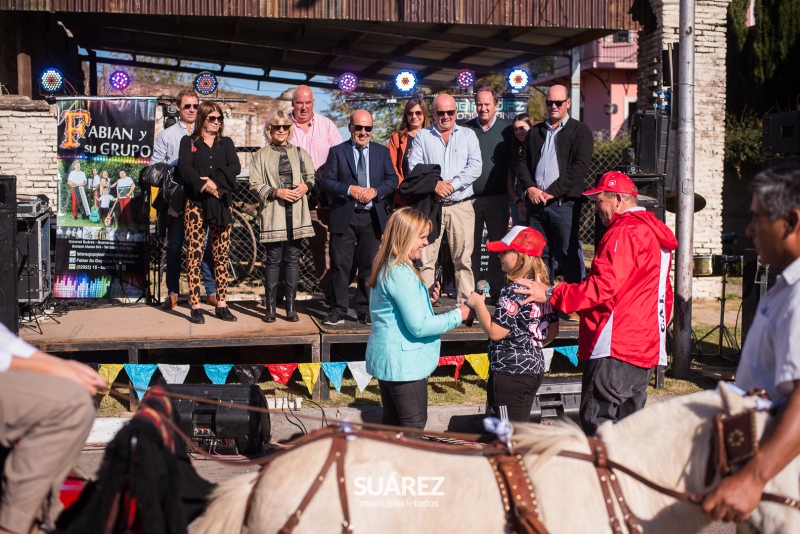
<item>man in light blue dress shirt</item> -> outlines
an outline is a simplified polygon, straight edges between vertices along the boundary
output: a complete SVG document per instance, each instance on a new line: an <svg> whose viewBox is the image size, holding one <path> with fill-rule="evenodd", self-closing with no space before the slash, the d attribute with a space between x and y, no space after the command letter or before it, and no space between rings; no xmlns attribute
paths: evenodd
<svg viewBox="0 0 800 534"><path fill-rule="evenodd" d="M465 302L475 286L471 261L474 245L475 214L473 207L473 184L482 173L481 152L477 136L471 129L456 124L456 102L450 94L438 94L432 102L435 124L418 132L415 137L409 155L409 171L419 164L440 164L442 181L436 187L437 200L442 201L442 230L438 238L422 251L422 276L428 288L434 284L435 268L443 235L447 235L451 256L454 264L457 295L457 304Z"/></svg>

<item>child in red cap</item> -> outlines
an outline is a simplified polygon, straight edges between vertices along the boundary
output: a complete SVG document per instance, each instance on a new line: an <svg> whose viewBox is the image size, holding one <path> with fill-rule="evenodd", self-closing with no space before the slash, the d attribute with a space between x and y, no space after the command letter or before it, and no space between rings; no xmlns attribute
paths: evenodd
<svg viewBox="0 0 800 534"><path fill-rule="evenodd" d="M494 316L491 316L485 304L485 295L473 291L465 304L474 309L481 326L490 339L489 346L490 371L487 389L487 404L499 416L501 405L506 407L510 421L528 422L533 402L543 377L545 364L542 348L553 340L558 335L558 321L557 314L549 303L537 303L521 304L526 296L516 294L515 289L523 288L515 282L520 278L549 280L547 267L540 257L546 242L541 233L527 226L514 226L503 239L485 244L488 251L499 253L501 265L509 283L501 289Z"/></svg>

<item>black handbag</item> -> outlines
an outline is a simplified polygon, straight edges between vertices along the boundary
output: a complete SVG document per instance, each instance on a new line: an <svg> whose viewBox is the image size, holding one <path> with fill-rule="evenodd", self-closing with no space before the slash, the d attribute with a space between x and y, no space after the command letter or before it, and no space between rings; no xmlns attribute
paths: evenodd
<svg viewBox="0 0 800 534"><path fill-rule="evenodd" d="M186 202L186 194L184 186L179 173L175 167L171 166L172 171L166 174L164 178L162 189L164 197L167 203L176 213L180 213L184 211Z"/></svg>
<svg viewBox="0 0 800 534"><path fill-rule="evenodd" d="M154 187L161 187L166 177L174 173L174 167L168 163L160 162L144 167L140 173L139 180L140 184L148 185Z"/></svg>

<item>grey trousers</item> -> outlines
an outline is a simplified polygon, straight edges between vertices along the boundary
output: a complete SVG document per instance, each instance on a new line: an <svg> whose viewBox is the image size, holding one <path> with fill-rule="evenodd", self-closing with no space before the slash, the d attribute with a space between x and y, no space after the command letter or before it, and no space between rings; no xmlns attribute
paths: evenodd
<svg viewBox="0 0 800 534"><path fill-rule="evenodd" d="M0 446L10 449L2 474L2 494L0 498L0 527L14 533L27 534L35 520L46 530L54 530L56 519L62 508L59 499L60 487L81 451L97 414L93 400L80 385L64 378L32 372L0 372Z"/></svg>
<svg viewBox="0 0 800 534"><path fill-rule="evenodd" d="M587 435L594 435L600 425L607 421L616 422L643 408L647 399L646 391L653 369L640 368L609 356L585 362L582 383L580 413L581 427Z"/></svg>

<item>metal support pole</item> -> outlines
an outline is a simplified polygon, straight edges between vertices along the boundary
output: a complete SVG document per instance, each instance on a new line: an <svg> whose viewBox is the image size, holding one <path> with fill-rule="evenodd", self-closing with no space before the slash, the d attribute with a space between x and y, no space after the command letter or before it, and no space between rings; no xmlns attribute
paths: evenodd
<svg viewBox="0 0 800 534"><path fill-rule="evenodd" d="M580 95L581 77L581 50L579 46L571 49L570 61L571 73L571 85L570 96L572 103L570 110L570 116L575 119L580 121L581 119Z"/></svg>
<svg viewBox="0 0 800 534"><path fill-rule="evenodd" d="M97 96L98 94L97 64L96 54L94 50L88 50L89 58L89 96Z"/></svg>
<svg viewBox="0 0 800 534"><path fill-rule="evenodd" d="M695 64L695 0L680 0L679 29L679 53L677 154L677 195L676 236L679 244L676 256L674 307L675 311L673 361L673 373L676 378L688 378L691 360L693 245L695 146L694 100Z"/></svg>

